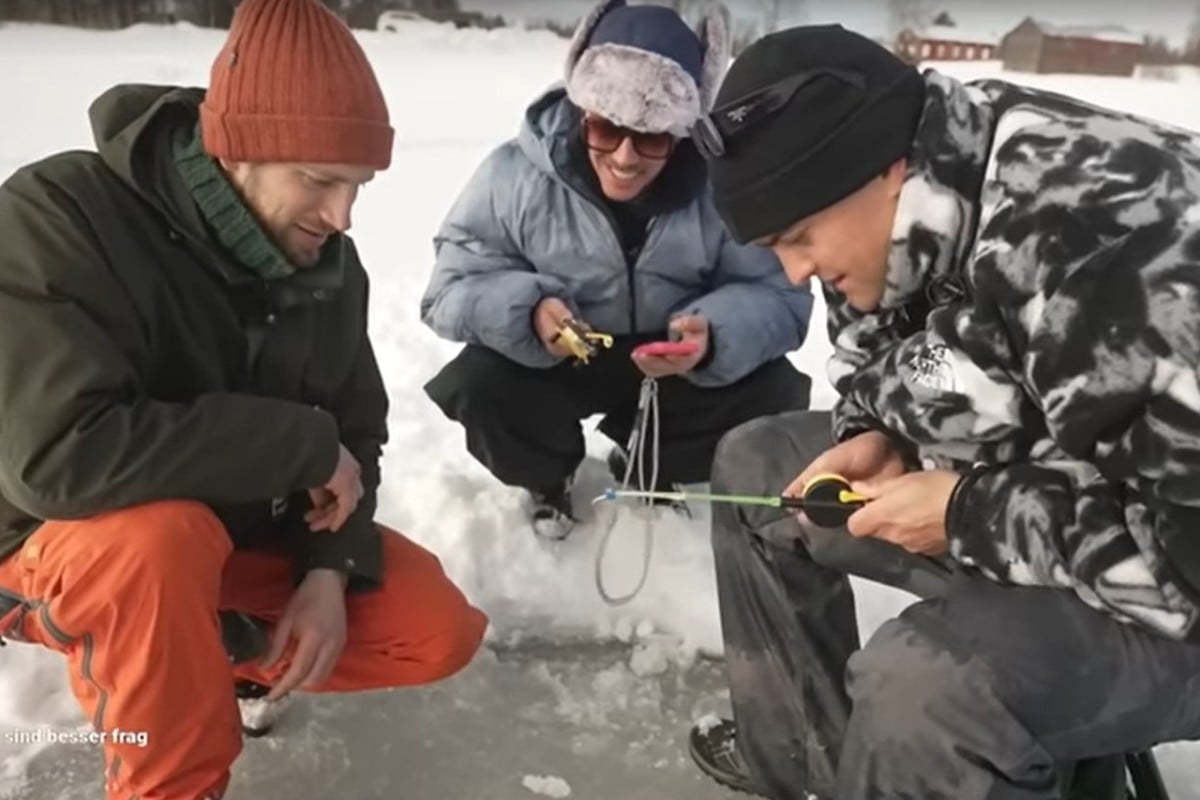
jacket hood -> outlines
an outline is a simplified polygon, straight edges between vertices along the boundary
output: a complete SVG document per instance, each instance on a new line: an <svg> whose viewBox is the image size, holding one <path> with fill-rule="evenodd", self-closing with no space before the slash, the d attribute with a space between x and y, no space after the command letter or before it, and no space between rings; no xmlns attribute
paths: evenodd
<svg viewBox="0 0 1200 800"><path fill-rule="evenodd" d="M523 153L540 171L561 178L560 171L569 164L569 142L576 129L578 117L567 98L566 90L560 82L550 87L533 101L526 109L517 138L518 145Z"/></svg>
<svg viewBox="0 0 1200 800"><path fill-rule="evenodd" d="M167 198L160 196L166 174L163 166L173 162L171 148L176 136L184 135L195 123L204 93L202 89L136 84L114 86L102 94L90 105L88 113L97 150L104 163L133 188L158 206Z"/></svg>
<svg viewBox="0 0 1200 800"><path fill-rule="evenodd" d="M174 152L175 143L193 134L205 93L204 89L138 84L122 84L108 89L93 101L88 112L97 151L102 161L135 192L166 217L168 223L179 229L198 247L221 265L221 271L228 278L234 277L218 254L216 245L190 192L177 169Z"/></svg>
<svg viewBox="0 0 1200 800"><path fill-rule="evenodd" d="M522 152L537 168L584 195L598 202L604 202L598 181L592 169L580 133L581 112L569 99L561 83L552 86L527 107L517 142ZM666 167L641 196L633 202L648 216L668 212L687 205L703 192L707 181L707 166L689 137L680 140Z"/></svg>

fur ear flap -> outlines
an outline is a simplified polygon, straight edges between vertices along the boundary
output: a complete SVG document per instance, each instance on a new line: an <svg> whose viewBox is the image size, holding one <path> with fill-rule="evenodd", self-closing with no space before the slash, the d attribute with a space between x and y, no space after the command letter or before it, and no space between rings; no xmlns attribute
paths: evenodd
<svg viewBox="0 0 1200 800"><path fill-rule="evenodd" d="M732 45L731 36L732 24L729 10L723 3L715 2L708 5L698 33L704 48L704 55L701 80L699 90L702 113L708 113L712 108L731 58Z"/></svg>
<svg viewBox="0 0 1200 800"><path fill-rule="evenodd" d="M627 0L601 0L579 23L569 45L567 55L564 73L564 81L569 81L573 71L587 45L592 33L600 19L613 8L625 6Z"/></svg>

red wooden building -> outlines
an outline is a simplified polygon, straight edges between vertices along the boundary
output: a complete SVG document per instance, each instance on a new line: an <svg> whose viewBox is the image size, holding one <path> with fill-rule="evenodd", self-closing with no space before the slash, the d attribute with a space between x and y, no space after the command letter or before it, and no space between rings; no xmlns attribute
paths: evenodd
<svg viewBox="0 0 1200 800"><path fill-rule="evenodd" d="M987 34L967 31L954 26L936 25L921 29L905 29L900 32L893 46L893 51L900 57L912 63L927 61L991 60L995 57L1000 38Z"/></svg>
<svg viewBox="0 0 1200 800"><path fill-rule="evenodd" d="M1119 26L1063 26L1028 18L1002 38L1000 55L1005 70L1041 73L1078 73L1104 75L1132 76L1143 51L1142 38Z"/></svg>

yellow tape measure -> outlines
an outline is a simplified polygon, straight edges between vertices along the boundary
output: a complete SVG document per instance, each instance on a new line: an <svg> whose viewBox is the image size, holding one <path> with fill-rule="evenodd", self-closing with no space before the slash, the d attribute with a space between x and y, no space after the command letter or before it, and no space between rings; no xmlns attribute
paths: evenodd
<svg viewBox="0 0 1200 800"><path fill-rule="evenodd" d="M842 525L851 514L868 501L866 497L851 490L849 482L838 474L820 474L807 481L802 494L802 502L809 504L804 507L805 515L815 524L825 527L836 527Z"/></svg>

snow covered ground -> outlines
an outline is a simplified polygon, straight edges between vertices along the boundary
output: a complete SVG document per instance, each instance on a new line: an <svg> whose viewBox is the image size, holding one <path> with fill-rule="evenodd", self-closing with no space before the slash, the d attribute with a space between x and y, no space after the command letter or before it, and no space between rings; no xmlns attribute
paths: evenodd
<svg viewBox="0 0 1200 800"><path fill-rule="evenodd" d="M653 526L653 554L647 586L633 602L617 609L604 605L593 585L594 561L601 535L609 524L616 525L604 575L611 591L620 593L637 583L646 524L626 511L614 519L608 506L561 545L535 541L523 519L519 493L499 485L466 454L460 429L444 420L423 394L421 387L458 347L437 339L417 320L417 304L431 267L431 234L473 169L490 149L515 132L526 102L559 74L566 42L542 31L458 31L435 25L416 25L394 34L363 34L362 39L383 82L398 135L394 166L366 189L359 203L353 233L373 278L372 333L392 397L391 442L385 455L380 517L440 554L449 573L493 619L492 642L507 647L528 638L554 641L615 639L631 644L626 664L609 668L613 681L579 679L578 686L593 686L596 697L575 690L573 703L585 699L594 714L626 716L668 666L686 676L693 655L721 652L716 600L704 509L694 521L665 517ZM117 81L206 85L208 65L223 40L220 33L183 27L139 27L115 33L0 25L0 108L7 109L0 130L0 180L23 163L62 149L92 146L85 108L96 95ZM16 645L0 652L0 734L43 726L62 727L83 723L67 688L62 660L41 651ZM1176 82L1109 78L1025 75L1008 77L1200 129L1199 82L1190 74ZM1180 800L1200 800L1200 746L1166 747L1163 762ZM816 314L809 342L792 357L816 378L815 405L828 408L833 396L823 377L828 348L821 311ZM0 788L28 796L27 766L43 745L17 744L0 735ZM860 622L866 634L908 602L906 595L860 581ZM564 784L550 761L538 772L513 772L513 793L488 796L563 796ZM590 452L576 496L582 506L605 486L603 439L590 433ZM1000 74L996 64L947 66L947 71L969 77ZM527 668L526 682L562 680L541 671L565 662L551 658ZM649 702L640 718L661 724L662 703ZM433 787L410 797L469 796ZM488 688L469 676L456 686L486 694ZM684 727L696 707L684 703L675 727ZM43 775L34 796L52 796ZM431 755L430 764L454 769ZM504 771L503 758L491 768Z"/></svg>

